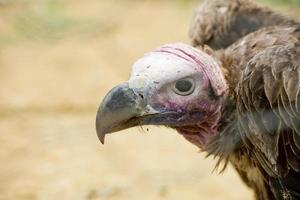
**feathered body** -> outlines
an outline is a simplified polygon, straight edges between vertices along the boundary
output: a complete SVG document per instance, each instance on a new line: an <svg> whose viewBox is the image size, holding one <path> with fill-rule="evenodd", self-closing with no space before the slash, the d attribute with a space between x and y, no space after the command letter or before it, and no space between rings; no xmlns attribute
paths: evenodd
<svg viewBox="0 0 300 200"><path fill-rule="evenodd" d="M219 133L205 148L208 153L218 156L220 160L230 161L238 171L245 182L254 189L257 199L300 199L300 193L300 106L300 27L276 27L264 28L245 37L227 49L216 54L222 64L224 73L229 87L229 92L226 100L222 117L219 126Z"/></svg>
<svg viewBox="0 0 300 200"><path fill-rule="evenodd" d="M231 162L246 183L255 190L256 199L300 199L300 177L299 173L300 165L300 135L298 129L299 125L298 100L300 81L300 76L298 67L300 63L299 56L299 37L298 22L289 17L278 13L251 0L206 0L196 9L190 29L190 35L193 46L209 45L213 49L228 48L212 54L220 60L226 79L229 84L229 99L220 124L220 134L205 148L211 154L218 155L220 159Z"/></svg>

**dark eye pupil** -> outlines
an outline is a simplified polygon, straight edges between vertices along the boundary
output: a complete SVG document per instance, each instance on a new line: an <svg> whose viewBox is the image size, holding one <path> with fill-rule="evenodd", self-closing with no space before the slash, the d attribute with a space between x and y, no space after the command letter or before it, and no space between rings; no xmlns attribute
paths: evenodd
<svg viewBox="0 0 300 200"><path fill-rule="evenodd" d="M176 82L175 86L178 91L183 92L187 92L191 89L193 85L192 84L189 80L180 80Z"/></svg>

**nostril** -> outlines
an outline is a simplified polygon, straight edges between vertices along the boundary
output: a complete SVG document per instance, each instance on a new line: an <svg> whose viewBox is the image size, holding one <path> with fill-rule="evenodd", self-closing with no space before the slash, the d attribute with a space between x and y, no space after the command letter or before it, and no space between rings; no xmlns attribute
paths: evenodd
<svg viewBox="0 0 300 200"><path fill-rule="evenodd" d="M144 98L143 94L139 94L139 95L143 100Z"/></svg>

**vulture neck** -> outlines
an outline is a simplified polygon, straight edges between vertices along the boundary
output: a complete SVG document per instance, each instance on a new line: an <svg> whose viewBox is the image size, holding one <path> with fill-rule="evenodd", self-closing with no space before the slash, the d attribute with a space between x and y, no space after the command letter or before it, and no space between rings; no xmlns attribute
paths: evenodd
<svg viewBox="0 0 300 200"><path fill-rule="evenodd" d="M187 140L201 149L203 149L207 143L209 143L218 133L218 126L220 119L222 115L221 105L217 105L216 108L215 112L208 114L206 118L197 123L192 126L187 126L176 128L179 133L184 136Z"/></svg>
<svg viewBox="0 0 300 200"><path fill-rule="evenodd" d="M217 126L217 133L207 145L203 149L208 155L213 155L214 157L218 157L217 167L220 165L221 161L225 161L223 168L221 171L224 170L227 164L230 160L230 157L239 152L241 147L243 146L241 137L237 130L237 123L235 114L236 104L235 86L236 86L239 79L241 73L241 69L237 67L235 59L227 54L227 52L223 50L218 51L214 52L213 57L221 63L220 65L226 80L228 87L227 91L222 98L222 102L220 112L221 114Z"/></svg>

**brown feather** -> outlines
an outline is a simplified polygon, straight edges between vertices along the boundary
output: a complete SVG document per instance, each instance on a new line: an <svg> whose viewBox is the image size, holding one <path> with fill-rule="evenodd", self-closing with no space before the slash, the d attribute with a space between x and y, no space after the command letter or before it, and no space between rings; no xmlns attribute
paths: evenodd
<svg viewBox="0 0 300 200"><path fill-rule="evenodd" d="M300 70L300 29L296 26L279 26L263 28L256 32L250 34L240 40L225 50L216 52L217 58L222 64L229 87L228 96L228 100L224 107L224 111L228 108L232 112L224 112L219 128L220 134L213 139L206 149L210 154L219 157L218 166L222 160L227 164L229 162L241 173L245 176L244 180L254 189L256 193L264 193L264 199L278 199L282 193L276 191L292 192L298 194L300 190L289 189L290 181L296 179L289 174L300 172L300 114L299 110ZM252 177L258 175L258 179ZM252 175L254 170L256 175Z"/></svg>
<svg viewBox="0 0 300 200"><path fill-rule="evenodd" d="M293 24L297 24L297 22L289 17L282 15L256 3L255 1L251 0L204 0L196 10L191 24L189 33L193 46L200 46L206 44L215 49L225 48L237 41L244 36L250 33L258 30L264 27Z"/></svg>

